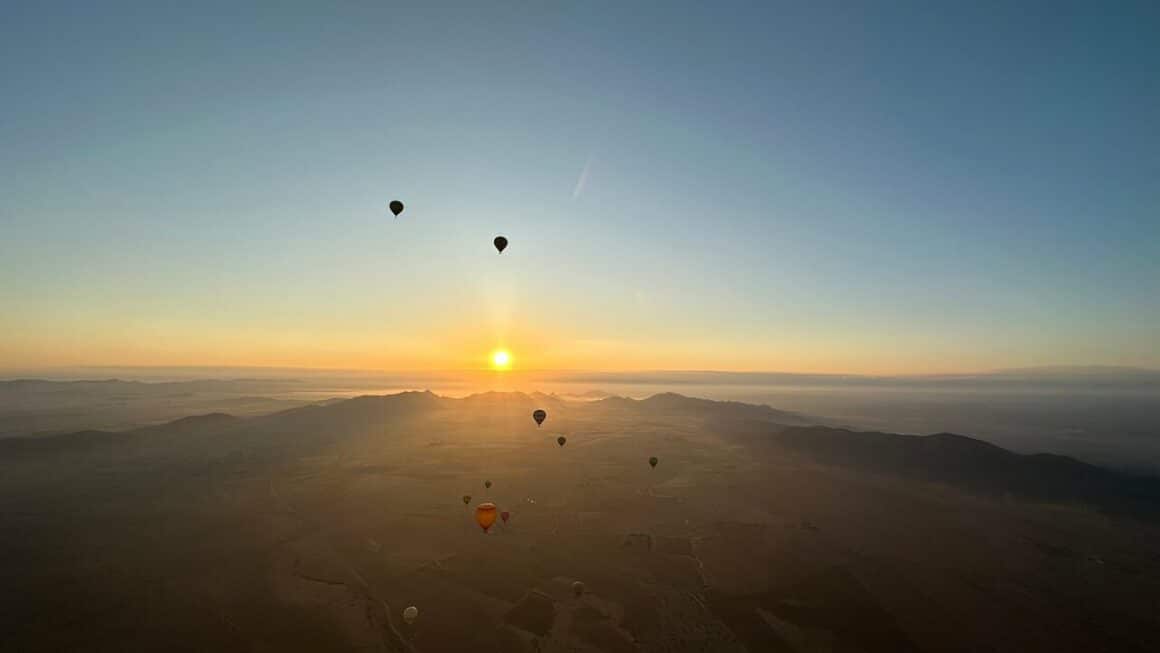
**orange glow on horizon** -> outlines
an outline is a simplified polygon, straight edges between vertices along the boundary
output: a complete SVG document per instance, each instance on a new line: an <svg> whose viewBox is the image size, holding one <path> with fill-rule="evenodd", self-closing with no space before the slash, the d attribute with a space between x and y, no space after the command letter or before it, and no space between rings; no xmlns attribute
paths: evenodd
<svg viewBox="0 0 1160 653"><path fill-rule="evenodd" d="M421 332L402 329L385 335L380 327L339 329L326 325L279 325L276 329L254 324L245 328L196 322L177 324L171 322L91 325L85 328L83 343L74 326L62 321L50 328L0 339L0 370L12 370L8 375L36 375L38 370L89 367L244 367L402 373L486 373L508 377L536 373L591 371L611 372L711 370L725 372L768 372L871 375L973 373L1008 366L1035 366L1047 358L1032 350L1023 358L979 357L968 347L945 346L933 354L922 349L888 348L889 337L872 331L844 339L837 334L782 334L777 342L752 342L740 339L720 341L706 336L675 338L639 338L627 333L599 337L536 323L534 316L502 328L478 323L458 324L447 320ZM521 354L518 368L510 345L518 343ZM500 352L508 355L505 363L495 359ZM78 370L79 377L96 373Z"/></svg>

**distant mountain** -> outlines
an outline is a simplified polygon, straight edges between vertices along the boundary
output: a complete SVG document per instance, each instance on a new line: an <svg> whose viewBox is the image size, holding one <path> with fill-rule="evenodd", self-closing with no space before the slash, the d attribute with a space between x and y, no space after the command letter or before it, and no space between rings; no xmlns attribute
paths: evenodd
<svg viewBox="0 0 1160 653"><path fill-rule="evenodd" d="M155 443L159 441L201 436L248 423L244 419L221 413L180 418L166 423L122 431L89 430L49 436L0 438L0 456L55 454L79 452L90 452L102 448L144 442Z"/></svg>
<svg viewBox="0 0 1160 653"><path fill-rule="evenodd" d="M161 424L178 417L218 412L248 416L269 413L308 403L304 400L285 396L299 387L293 380L205 380L151 383L113 379L73 381L54 381L35 379L0 380L0 439L15 436L40 436L66 433L82 429L124 430L147 424Z"/></svg>
<svg viewBox="0 0 1160 653"><path fill-rule="evenodd" d="M435 418L457 420L484 417L530 421L531 410L542 407L559 420L571 416L599 421L604 418L655 420L673 419L675 424L701 419L705 428L753 449L759 455L799 454L826 465L960 487L977 493L1009 494L1040 501L1089 504L1105 510L1152 516L1160 514L1160 480L1129 476L1063 456L1048 454L1019 454L971 437L947 433L917 436L878 432L861 432L811 424L807 417L761 405L693 398L666 392L640 400L614 396L594 401L568 401L552 395L492 392L451 399L427 391L363 396L347 400L304 406L258 417L241 418L219 413L184 418L159 425L118 432L90 430L52 437L0 439L0 457L97 451L105 447L179 446L187 440L197 451L206 437L216 436L215 445L232 451L247 447L298 456L310 448L349 437L383 433L384 427L405 424L407 420Z"/></svg>
<svg viewBox="0 0 1160 653"><path fill-rule="evenodd" d="M1112 366L1044 366L1036 367L1004 369L974 374L935 375L909 378L951 384L991 384L1002 388L1012 384L1091 387L1154 388L1160 385L1160 370L1143 368Z"/></svg>
<svg viewBox="0 0 1160 653"><path fill-rule="evenodd" d="M765 405L758 405L732 401L719 401L689 397L675 393L660 393L641 400L615 396L592 402L595 407L645 414L681 416L738 420L760 420L788 425L816 424L821 420L786 411L778 410Z"/></svg>
<svg viewBox="0 0 1160 653"><path fill-rule="evenodd" d="M1069 366L1045 366L1001 369L990 372L987 374L998 376L1033 376L1056 377L1062 376L1085 377L1106 377L1110 376L1131 377L1148 377L1155 378L1160 377L1160 370L1156 369L1125 366L1084 366L1073 365Z"/></svg>
<svg viewBox="0 0 1160 653"><path fill-rule="evenodd" d="M0 397L18 394L80 394L89 393L99 395L122 393L150 395L171 395L177 393L205 392L226 393L277 390L281 391L299 384L298 381L287 379L206 379L182 381L145 382L113 378L109 379L62 381L38 379L22 379L0 380Z"/></svg>
<svg viewBox="0 0 1160 653"><path fill-rule="evenodd" d="M505 407L513 410L526 411L530 415L531 411L541 408L549 411L553 408L561 408L570 403L560 397L537 392L530 393L514 392L499 392L494 391L470 395L460 399L444 398L444 401L464 407Z"/></svg>
<svg viewBox="0 0 1160 653"><path fill-rule="evenodd" d="M915 436L876 432L862 432L818 426L770 430L759 425L752 425L751 429L740 438L756 449L774 448L793 451L823 464L923 481L947 484L986 494L1011 494L1030 499L1058 503L1081 503L1093 505L1110 512L1125 512L1152 517L1160 517L1160 479L1136 477L1094 466L1069 457L1050 454L1019 454L977 439L949 433Z"/></svg>
<svg viewBox="0 0 1160 653"><path fill-rule="evenodd" d="M603 399L612 396L612 394L602 390L590 390L585 392L573 394L564 394L561 396L585 399Z"/></svg>
<svg viewBox="0 0 1160 653"><path fill-rule="evenodd" d="M710 418L720 427L737 420L773 425L796 425L817 423L803 416L762 405L692 398L672 393L659 394L642 400L614 397L591 401L570 401L557 396L540 393L488 392L457 398L442 397L429 391L410 391L386 395L371 395L312 404L251 418L241 418L219 413L182 418L161 424L122 431L94 430L31 438L17 437L0 439L0 451L57 451L145 438L167 436L194 435L204 431L236 430L259 442L265 433L269 441L288 440L294 437L313 439L324 437L328 439L361 432L404 419L431 416L441 412L458 416L487 415L530 420L531 411L541 407L549 412L549 419L574 412L581 415L609 413L645 419L670 418Z"/></svg>
<svg viewBox="0 0 1160 653"><path fill-rule="evenodd" d="M607 372L576 372L545 375L543 380L555 382L613 385L681 386L900 386L937 382L957 385L1002 384L1014 382L1082 383L1153 384L1160 383L1160 370L1154 369L1117 366L1045 366L964 373L904 375L819 374L780 372L673 371Z"/></svg>

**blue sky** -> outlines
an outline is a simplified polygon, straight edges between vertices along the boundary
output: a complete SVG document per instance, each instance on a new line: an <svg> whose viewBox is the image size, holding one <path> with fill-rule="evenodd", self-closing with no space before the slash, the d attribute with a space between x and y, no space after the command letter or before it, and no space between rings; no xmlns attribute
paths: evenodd
<svg viewBox="0 0 1160 653"><path fill-rule="evenodd" d="M521 3L497 7L369 2L158 5L162 3L108 3L33 3L6 9L0 31L0 369L82 364L341 366L403 369L468 367L496 346L512 349L517 365L553 369L727 369L893 373L962 371L1044 364L1160 365L1160 8L1153 3L856 3L749 4ZM513 245L497 258L489 242L501 232ZM384 209L396 197L409 207L396 221Z"/></svg>

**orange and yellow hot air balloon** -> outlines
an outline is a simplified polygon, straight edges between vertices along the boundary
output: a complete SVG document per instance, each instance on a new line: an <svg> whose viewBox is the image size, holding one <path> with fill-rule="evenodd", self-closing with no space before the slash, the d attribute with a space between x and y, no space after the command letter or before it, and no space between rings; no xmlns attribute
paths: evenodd
<svg viewBox="0 0 1160 653"><path fill-rule="evenodd" d="M485 502L478 505L475 512L475 517L477 522L486 534L491 526L495 523L497 515L497 509L495 504L490 502Z"/></svg>

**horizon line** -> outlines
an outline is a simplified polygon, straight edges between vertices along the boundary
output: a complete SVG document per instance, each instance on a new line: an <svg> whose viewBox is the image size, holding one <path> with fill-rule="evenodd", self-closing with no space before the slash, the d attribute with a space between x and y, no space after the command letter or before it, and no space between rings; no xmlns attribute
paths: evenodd
<svg viewBox="0 0 1160 653"><path fill-rule="evenodd" d="M498 371L490 368L450 368L427 370L368 368L346 368L248 365L67 365L24 368L0 368L0 380L37 380L36 373L61 373L91 370L159 372L197 371L240 372L244 371L319 374L336 374L362 376L430 377L444 375L474 375L485 374L500 377L517 377L531 375L565 376L570 375L595 375L615 377L626 377L655 374L806 377L844 379L931 379L953 377L989 376L1018 373L1054 372L1090 373L1094 372L1145 373L1160 374L1160 368L1098 364L1055 364L1050 365L987 369L983 370L912 373L809 372L774 370L695 369L663 368L620 370L594 369L527 369ZM246 377L205 377L198 380L250 380ZM77 380L123 380L107 377Z"/></svg>

